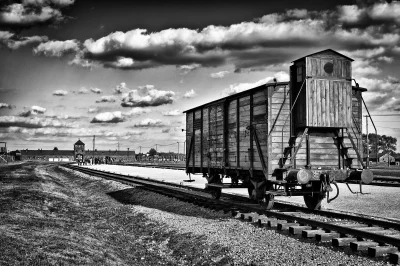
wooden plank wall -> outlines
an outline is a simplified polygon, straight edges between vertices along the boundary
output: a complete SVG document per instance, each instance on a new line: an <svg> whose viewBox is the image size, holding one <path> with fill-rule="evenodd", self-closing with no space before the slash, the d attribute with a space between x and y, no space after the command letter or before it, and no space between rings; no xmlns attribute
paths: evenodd
<svg viewBox="0 0 400 266"><path fill-rule="evenodd" d="M269 158L270 158L269 162L268 171L270 175L273 173L274 169L279 168L279 160L282 155L282 148L289 146L290 132L291 122L289 117L285 125L284 124L289 114L290 110L290 104L289 95L286 95L289 89L289 86L280 86L274 87L272 86L268 88L269 111L268 114L269 125L268 123L268 131L272 131L269 140L269 151L270 149ZM276 120L275 126L272 130L272 125ZM289 164L289 160L287 160L285 165ZM282 108L279 115L279 111L282 106ZM283 139L282 136L282 131L283 133ZM287 98L285 99L285 94Z"/></svg>
<svg viewBox="0 0 400 266"><path fill-rule="evenodd" d="M340 57L337 55L323 55L323 57L306 57L306 75L309 76L322 77L327 78L331 77L340 78L346 79L351 78L352 73L351 72L351 61L347 59ZM327 62L331 62L334 66L332 74L325 72L324 67Z"/></svg>
<svg viewBox="0 0 400 266"><path fill-rule="evenodd" d="M351 88L350 81L321 79L316 79L312 78L312 79L307 80L307 101L306 105L308 110L307 126L314 127L347 127L352 125L351 114Z"/></svg>

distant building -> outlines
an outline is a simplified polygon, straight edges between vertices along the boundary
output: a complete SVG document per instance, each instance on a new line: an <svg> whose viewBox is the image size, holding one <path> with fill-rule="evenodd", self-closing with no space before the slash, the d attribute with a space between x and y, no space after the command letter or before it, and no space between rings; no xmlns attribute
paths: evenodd
<svg viewBox="0 0 400 266"><path fill-rule="evenodd" d="M113 162L131 162L135 161L135 151L100 150L101 151L95 150L93 153L93 150L85 150L85 144L80 140L79 140L73 144L73 150L44 150L40 149L36 150L29 150L27 149L19 151L20 150L14 151L15 155L16 160L20 159L21 160L49 161L52 162L71 162L75 161L79 159L83 161L91 161L93 157L103 162L107 159Z"/></svg>

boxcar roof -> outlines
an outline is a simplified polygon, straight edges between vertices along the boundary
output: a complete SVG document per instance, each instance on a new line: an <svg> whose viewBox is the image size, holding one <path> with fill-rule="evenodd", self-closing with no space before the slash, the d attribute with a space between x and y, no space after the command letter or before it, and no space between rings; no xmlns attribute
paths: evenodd
<svg viewBox="0 0 400 266"><path fill-rule="evenodd" d="M226 97L215 100L211 102L208 102L204 104L187 110L183 112L183 113L206 106L211 105L218 102L224 101L228 99L236 98L247 94L251 91L260 89L266 86L276 86L289 85L289 81L285 82L269 83L268 83L261 85L257 87L252 88L238 93L230 95Z"/></svg>
<svg viewBox="0 0 400 266"><path fill-rule="evenodd" d="M315 55L324 53L329 52L336 54L345 58L351 61L355 61L354 60L342 54L331 49L328 49L324 50L314 53L307 55L293 61L291 62L296 62L305 58L305 57L309 57Z"/></svg>
<svg viewBox="0 0 400 266"><path fill-rule="evenodd" d="M257 87L246 90L226 97L215 100L211 102L208 102L202 105L197 106L193 108L187 110L182 113L187 113L187 112L213 104L218 102L225 101L225 100L239 97L243 95L245 95L251 91L260 89L266 86L274 86L289 85L289 80L288 82L268 83L261 85ZM368 91L366 90L368 89L361 87L352 86L353 91L354 90L358 90L362 92Z"/></svg>

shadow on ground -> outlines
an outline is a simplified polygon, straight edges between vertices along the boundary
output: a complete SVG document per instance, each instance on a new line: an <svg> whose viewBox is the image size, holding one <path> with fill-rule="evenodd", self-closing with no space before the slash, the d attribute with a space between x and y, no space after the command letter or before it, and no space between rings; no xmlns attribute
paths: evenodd
<svg viewBox="0 0 400 266"><path fill-rule="evenodd" d="M108 193L107 194L116 200L124 204L139 205L146 207L181 215L197 217L209 219L213 219L230 218L230 214L224 214L221 212L213 212L208 209L196 206L192 204L181 201L174 198L170 198L159 194L148 191L140 187L136 187L132 188L129 188Z"/></svg>

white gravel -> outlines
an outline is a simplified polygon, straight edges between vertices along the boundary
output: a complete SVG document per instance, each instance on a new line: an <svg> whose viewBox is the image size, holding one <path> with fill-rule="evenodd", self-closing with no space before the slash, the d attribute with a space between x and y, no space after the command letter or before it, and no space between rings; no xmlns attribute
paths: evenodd
<svg viewBox="0 0 400 266"><path fill-rule="evenodd" d="M210 245L215 244L227 247L230 251L227 255L233 258L235 265L387 265L386 261L370 259L365 254L360 256L352 254L348 248L334 248L329 244L322 244L292 236L271 229L259 228L249 223L233 218L221 212L215 212L187 203L182 202L153 193L144 192L139 189L132 196L132 200L141 205L131 205L132 212L145 214L151 220L164 224L167 230L171 230L180 233L187 233L203 237ZM109 185L110 191L104 192L116 191L129 187L113 181L107 181L79 173L82 178L94 179ZM161 176L165 177L161 170L157 176ZM218 259L214 262L218 265ZM152 171L157 173L158 169ZM176 170L168 170L177 172Z"/></svg>

